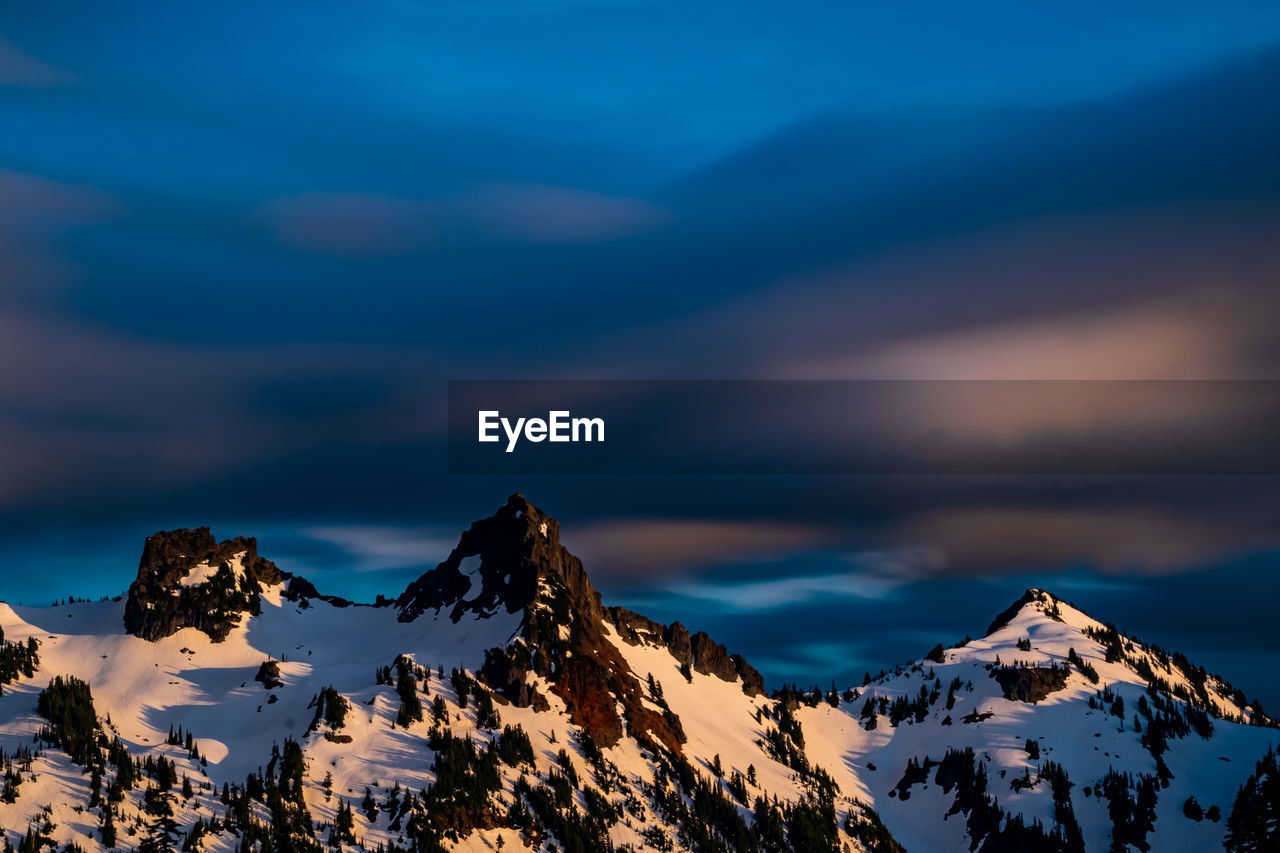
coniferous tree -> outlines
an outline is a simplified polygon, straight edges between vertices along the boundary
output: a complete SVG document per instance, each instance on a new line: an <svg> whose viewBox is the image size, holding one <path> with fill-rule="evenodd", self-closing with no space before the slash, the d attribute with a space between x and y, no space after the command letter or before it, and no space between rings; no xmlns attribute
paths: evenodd
<svg viewBox="0 0 1280 853"><path fill-rule="evenodd" d="M112 808L108 806L103 808L100 825L100 836L104 847L109 849L115 847L116 843L116 830Z"/></svg>
<svg viewBox="0 0 1280 853"><path fill-rule="evenodd" d="M1247 851L1272 851L1280 848L1277 842L1277 829L1280 825L1280 762L1274 749L1269 749L1265 756L1257 763L1255 771L1238 791L1226 824L1225 848L1233 853L1243 853Z"/></svg>
<svg viewBox="0 0 1280 853"><path fill-rule="evenodd" d="M411 722L422 720L423 716L421 700L418 695L418 688L417 681L407 659L402 655L397 658L395 663L398 674L396 685L397 692L401 700L401 705L397 717L397 725L408 727Z"/></svg>
<svg viewBox="0 0 1280 853"><path fill-rule="evenodd" d="M64 749L77 764L88 765L97 752L95 733L97 720L89 685L73 676L56 676L45 690L41 691L37 704L37 711L50 722L41 733L41 738Z"/></svg>

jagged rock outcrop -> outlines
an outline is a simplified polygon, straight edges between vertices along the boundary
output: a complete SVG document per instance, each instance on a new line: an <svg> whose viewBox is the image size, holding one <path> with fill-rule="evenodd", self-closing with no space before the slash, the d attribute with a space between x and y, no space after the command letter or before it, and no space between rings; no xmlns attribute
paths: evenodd
<svg viewBox="0 0 1280 853"><path fill-rule="evenodd" d="M991 674L1001 687L1003 696L1007 699L1035 704L1041 701L1051 694L1066 687L1069 673L1068 667L1012 666L1008 667L994 667Z"/></svg>
<svg viewBox="0 0 1280 853"><path fill-rule="evenodd" d="M261 607L259 595L264 585L280 584L287 577L278 567L258 554L256 539L243 537L217 542L208 527L158 532L146 540L136 578L129 588L124 614L125 631L148 640L158 640L186 627L201 629L216 642L223 640L245 615L258 615Z"/></svg>
<svg viewBox="0 0 1280 853"><path fill-rule="evenodd" d="M699 631L691 637L692 667L694 671L715 676L725 681L733 681L737 679L737 673L724 646L712 640L707 633Z"/></svg>
<svg viewBox="0 0 1280 853"><path fill-rule="evenodd" d="M664 639L668 649L674 658L682 664L688 665L692 663L693 652L691 635L685 626L678 621L673 623L664 634Z"/></svg>
<svg viewBox="0 0 1280 853"><path fill-rule="evenodd" d="M400 622L412 621L428 611L448 610L450 618L457 623L466 614L485 615L501 611L512 613L527 609L537 600L540 582L558 583L568 595L570 605L591 620L598 620L602 613L599 594L592 588L580 561L559 544L559 523L543 513L517 493L491 517L473 523L446 560L411 584L396 602Z"/></svg>
<svg viewBox="0 0 1280 853"><path fill-rule="evenodd" d="M623 640L632 645L642 643L665 646L671 655L682 664L689 664L694 671L715 676L727 681L741 680L744 693L750 696L761 695L765 692L763 676L739 654L729 654L727 649L704 632L693 634L679 621L667 626L622 607L610 607L606 612L607 617Z"/></svg>
<svg viewBox="0 0 1280 853"><path fill-rule="evenodd" d="M242 537L217 542L209 527L158 532L145 541L136 579L128 590L123 620L127 633L153 641L169 636L190 626L206 633L215 643L224 640L243 617L261 613L260 595L264 587L285 583L284 596L306 608L309 598L321 598L336 606L347 606L349 602L334 596L322 596L310 582L283 571L258 554L256 538Z"/></svg>
<svg viewBox="0 0 1280 853"><path fill-rule="evenodd" d="M732 654L730 658L738 675L742 681L743 692L749 696L765 695L765 686L762 674L750 664L746 660L741 654Z"/></svg>
<svg viewBox="0 0 1280 853"><path fill-rule="evenodd" d="M606 613L609 620L624 641L632 645L644 642L654 645L666 644L665 637L669 627L626 608L614 606L607 609Z"/></svg>
<svg viewBox="0 0 1280 853"><path fill-rule="evenodd" d="M337 596L320 593L314 585L305 578L283 572L281 573L287 580L283 597L298 604L300 608L307 608L311 599L317 599L325 601L337 607L348 607L354 605L350 600ZM375 607L385 606L390 603L383 596L379 595Z"/></svg>

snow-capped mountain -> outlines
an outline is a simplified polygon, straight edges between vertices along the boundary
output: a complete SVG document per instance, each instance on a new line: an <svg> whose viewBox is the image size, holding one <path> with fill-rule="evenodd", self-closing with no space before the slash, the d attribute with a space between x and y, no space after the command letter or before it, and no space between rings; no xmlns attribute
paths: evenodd
<svg viewBox="0 0 1280 853"><path fill-rule="evenodd" d="M516 494L494 516L472 524L450 556L395 598L359 605L326 595L258 555L254 539L215 540L208 529L161 532L146 540L136 582L118 599L37 608L0 605L0 766L0 824L13 848L245 851L512 849L583 851L1190 851L1276 849L1276 727L1244 694L1179 655L1135 641L1042 590L1030 590L995 620L987 634L837 691L766 690L759 672L710 637L602 604L579 560L560 545L558 523Z"/></svg>

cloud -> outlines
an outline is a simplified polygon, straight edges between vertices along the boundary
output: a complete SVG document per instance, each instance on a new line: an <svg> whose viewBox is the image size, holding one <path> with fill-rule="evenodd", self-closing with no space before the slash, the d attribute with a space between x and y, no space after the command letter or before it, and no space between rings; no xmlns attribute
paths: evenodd
<svg viewBox="0 0 1280 853"><path fill-rule="evenodd" d="M944 567L944 556L937 547L904 547L893 549L856 551L841 555L840 561L853 567L848 571L832 573L790 574L768 578L744 580L709 577L678 581L663 588L667 595L694 600L700 609L748 613L781 610L812 602L828 602L841 599L880 601L891 597L902 587L931 575Z"/></svg>
<svg viewBox="0 0 1280 853"><path fill-rule="evenodd" d="M480 244L551 245L595 243L649 230L666 220L666 214L643 200L610 196L571 188L530 184L484 183L466 192L435 198L419 199L357 193L311 193L272 200L254 218L267 225L284 245L315 254L354 257L381 257L450 249Z"/></svg>
<svg viewBox="0 0 1280 853"><path fill-rule="evenodd" d="M1280 309L1280 301L1269 284L1280 271L1280 251L1273 237L1280 224L1274 207L1243 204L1202 204L1026 216L1021 221L946 236L902 238L892 247L784 273L765 286L728 295L714 304L615 333L597 343L601 351L575 357L605 371L625 353L628 364L643 358L651 375L800 379L875 378L1243 378L1280 375L1280 354L1263 317Z"/></svg>
<svg viewBox="0 0 1280 853"><path fill-rule="evenodd" d="M93 264L92 277L36 310L4 317L4 457L21 478L3 478L8 507L23 507L22 489L42 506L118 506L122 491L148 492L161 510L177 489L188 506L235 500L268 514L328 515L338 501L397 518L489 502L492 494L546 487L548 510L571 505L588 524L617 514L686 515L687 525L589 545L617 576L690 571L722 559L754 560L847 541L804 515L849 511L848 525L894 522L940 505L1017 500L1014 484L966 495L934 483L909 500L886 498L887 486L803 480L802 486L744 478L731 483L539 482L479 478L437 489L430 429L445 375L690 376L1256 375L1272 364L1265 321L1277 311L1267 288L1277 272L1272 173L1260 173L1255 208L1189 197L1217 180L1172 165L1230 163L1233 146L1270 140L1222 128L1220 143L1190 148L1164 124L1132 138L1164 146L1159 168L1143 172L1150 151L1130 152L1128 128L1092 123L1091 156L1072 160L1044 141L1045 115L1021 123L1029 135L995 145L986 162L957 161L958 184L937 188L936 169L911 187L887 181L883 196L826 198L835 208L771 208L742 203L750 222L727 224L672 203L671 219L645 201L570 188L596 184L559 151L557 170L525 169L509 147L478 146L467 136L467 189L440 190L456 151L426 177L412 167L425 144L394 143L390 160L352 156L367 140L367 124L323 137L309 156L217 186L230 157L278 137L240 121L212 167L187 174L189 158L170 162L148 181L182 180L188 197L141 197L128 222L61 251L66 229L43 211L66 186L38 189L25 177L10 219L26 230L0 231L7 287L14 251L45 264ZM1094 206L1072 207L1069 183L1118 149L1117 170L1133 176L1121 205L1101 187ZM313 186L360 187L360 192L291 195L261 207L258 221L283 241L286 252L224 224L229 210ZM794 519L802 534L743 530L691 533L698 524L721 525L728 507L749 505L753 518ZM813 165L816 187L852 156L842 140L825 137L833 158L819 160L789 147L778 159ZM135 179L136 157L92 172L123 186ZM423 262L416 254L462 248L457 266ZM1003 412L975 411L974 430L1010 425ZM767 190L775 176L765 168L732 176ZM44 220L41 248L60 249L35 259L28 236ZM1153 486L1133 501L1165 504L1177 498ZM74 193L57 203L65 214L93 207ZM1054 537L1041 556L1056 563L1069 542ZM121 127L146 135L145 114L131 113ZM643 240L573 245L652 230ZM896 154L899 137L891 126L877 144ZM451 129L393 138L439 142ZM1124 101L1114 114L1152 113ZM1037 411L1052 420L1081 414Z"/></svg>
<svg viewBox="0 0 1280 853"><path fill-rule="evenodd" d="M285 246L321 255L371 257L405 254L430 248L438 238L434 228L436 213L432 204L407 199L354 193L309 193L271 201L258 215Z"/></svg>
<svg viewBox="0 0 1280 853"><path fill-rule="evenodd" d="M445 559L457 542L457 533L435 528L404 528L391 526L337 525L301 528L298 532L306 537L336 546L347 555L354 570L360 572L376 572L422 566L424 571Z"/></svg>
<svg viewBox="0 0 1280 853"><path fill-rule="evenodd" d="M472 197L458 201L465 217L469 213L486 230L497 238L532 244L592 243L649 230L663 222L668 215L648 202L633 198L622 198L563 187L511 184L487 184L479 188Z"/></svg>
<svg viewBox="0 0 1280 853"><path fill-rule="evenodd" d="M849 378L1059 380L1124 379L1180 379L1255 378L1272 372L1248 361L1248 346L1263 333L1254 304L1246 304L1231 293L1190 294L1116 309L1092 309L957 329L887 343L868 352L826 362L808 362L783 369L796 376L839 375Z"/></svg>
<svg viewBox="0 0 1280 853"><path fill-rule="evenodd" d="M0 221L7 227L36 227L49 224L62 225L80 224L108 219L121 211L120 203L104 192L95 188L49 179L33 174L0 167Z"/></svg>
<svg viewBox="0 0 1280 853"><path fill-rule="evenodd" d="M124 212L123 205L107 194L94 188L48 179L37 175L0 167L0 298L35 294L52 290L66 283L75 274L75 268L58 249L62 239L75 229L118 219Z"/></svg>
<svg viewBox="0 0 1280 853"><path fill-rule="evenodd" d="M45 89L68 85L78 81L77 76L65 70L45 63L25 53L12 43L0 37L0 86L7 86L37 89Z"/></svg>
<svg viewBox="0 0 1280 853"><path fill-rule="evenodd" d="M783 555L820 547L830 541L832 533L819 527L796 524L710 519L656 519L634 518L603 521L576 526L566 533L566 547L580 556L593 572L609 578L630 578L672 575L717 564L767 561Z"/></svg>
<svg viewBox="0 0 1280 853"><path fill-rule="evenodd" d="M739 612L756 612L786 609L802 603L833 598L857 598L877 600L887 597L900 585L892 580L852 573L841 575L796 576L740 583L714 583L692 582L679 584L670 588L671 594L699 600L702 606Z"/></svg>
<svg viewBox="0 0 1280 853"><path fill-rule="evenodd" d="M428 446L439 425L421 387L440 365L426 349L263 343L229 350L215 345L144 338L27 308L0 311L0 510L21 512L49 506L63 512L83 506L105 511L135 500L155 501L198 488L195 504L204 505L217 495L245 501L243 489L224 484L264 466L288 460L306 460L311 471L332 470L343 453L366 459L345 476L357 476L383 448ZM344 387L343 378L379 376L379 383L355 381ZM252 485L254 495L269 484Z"/></svg>
<svg viewBox="0 0 1280 853"><path fill-rule="evenodd" d="M945 555L946 573L955 576L991 575L1032 570L1064 571L1074 566L1088 565L1110 574L1159 575L1192 571L1237 555L1280 548L1280 536L1257 519L1242 518L1194 517L1180 511L1142 506L1096 506L1088 507L1007 505L1003 506L974 505L943 508L917 513L900 521L889 535L890 541L937 547Z"/></svg>

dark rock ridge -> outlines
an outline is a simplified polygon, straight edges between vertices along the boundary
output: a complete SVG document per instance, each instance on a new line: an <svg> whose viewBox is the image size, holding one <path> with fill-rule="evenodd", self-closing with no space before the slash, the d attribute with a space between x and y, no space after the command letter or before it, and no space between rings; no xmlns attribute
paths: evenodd
<svg viewBox="0 0 1280 853"><path fill-rule="evenodd" d="M607 610L608 618L624 641L632 645L642 643L665 646L675 659L683 664L690 664L694 671L714 676L729 682L741 679L744 693L751 696L764 695L765 689L762 675L740 655L730 655L724 646L713 641L709 635L701 631L691 635L682 623L662 624L622 607L612 607Z"/></svg>
<svg viewBox="0 0 1280 853"><path fill-rule="evenodd" d="M256 539L243 537L217 542L208 527L157 532L145 541L136 580L130 586L124 612L124 622L127 633L153 641L172 635L182 628L192 627L205 632L215 643L224 640L245 615L256 616L261 610L260 594L264 586L287 583L285 595L305 608L308 597L321 597L309 582L282 571L274 563L258 555ZM206 562L216 570L203 583L184 585L184 581L196 567ZM231 565L237 555L241 555L241 573L234 572ZM343 599L323 597L338 606L348 604Z"/></svg>

